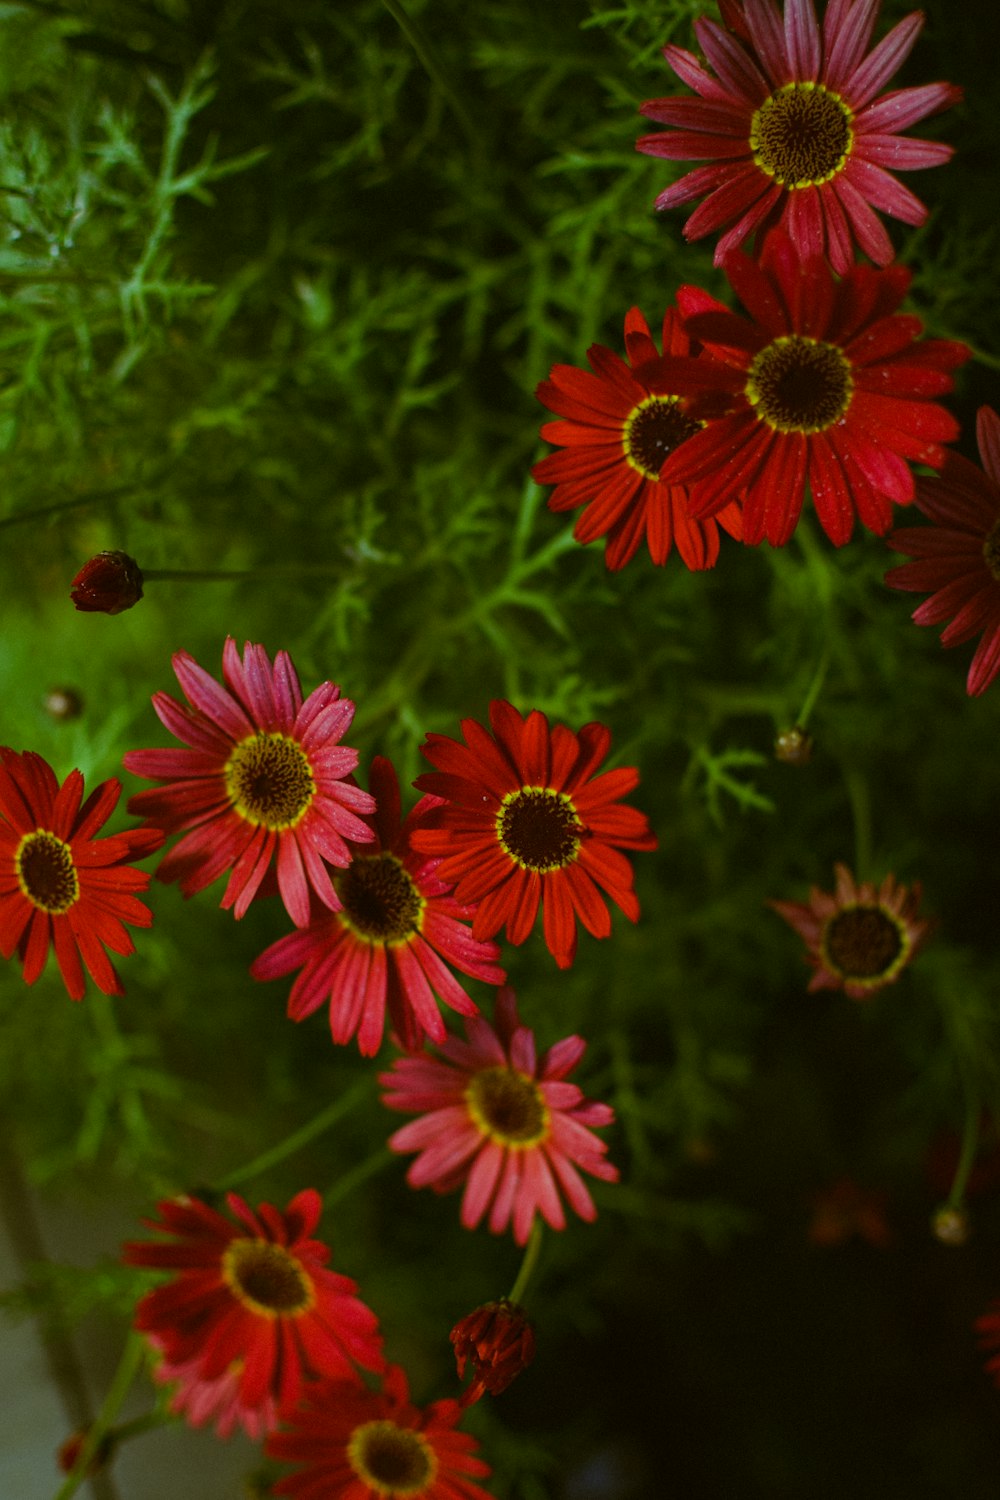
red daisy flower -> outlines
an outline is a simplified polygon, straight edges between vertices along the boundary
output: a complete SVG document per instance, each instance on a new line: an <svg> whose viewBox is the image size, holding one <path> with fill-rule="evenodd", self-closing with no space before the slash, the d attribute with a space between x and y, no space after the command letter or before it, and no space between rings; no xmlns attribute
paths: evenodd
<svg viewBox="0 0 1000 1500"><path fill-rule="evenodd" d="M359 1380L354 1364L376 1371L384 1367L376 1317L356 1296L356 1283L324 1268L330 1252L324 1244L311 1238L322 1211L319 1193L309 1189L295 1196L283 1213L265 1202L255 1212L234 1192L225 1196L232 1220L200 1200L185 1196L159 1203L160 1220L146 1220L148 1227L174 1237L172 1242L130 1242L122 1248L125 1263L178 1272L172 1280L148 1293L136 1307L135 1326L148 1335L170 1367L185 1367L185 1379L213 1383L240 1365L237 1395L239 1405L264 1416L267 1401L295 1401L304 1378L330 1377Z"/></svg>
<svg viewBox="0 0 1000 1500"><path fill-rule="evenodd" d="M478 1016L464 1022L468 1041L449 1039L438 1048L443 1060L424 1057L399 1059L378 1080L387 1089L382 1101L391 1109L420 1112L421 1117L397 1130L388 1142L392 1151L419 1153L406 1174L409 1185L446 1193L465 1183L461 1212L462 1226L473 1230L489 1209L488 1228L502 1234L511 1223L516 1243L526 1244L537 1212L554 1230L566 1227L560 1189L575 1212L588 1223L596 1218L596 1209L577 1168L605 1181L618 1181L618 1170L605 1159L607 1147L592 1131L614 1123L611 1107L587 1100L578 1087L565 1081L584 1055L586 1044L579 1036L569 1036L538 1057L533 1032L519 1023L514 992L505 988L498 993L495 1027Z"/></svg>
<svg viewBox="0 0 1000 1500"><path fill-rule="evenodd" d="M712 515L735 498L743 497L744 541L785 545L798 522L807 481L823 528L836 546L850 539L856 509L864 526L881 535L890 527L893 504L909 504L915 496L910 460L941 467L946 455L940 444L958 436L958 422L944 408L927 399L953 389L951 370L969 357L966 345L946 340L915 341L923 327L915 317L896 314L912 278L905 268L854 267L839 282L819 255L802 260L788 236L777 229L769 235L759 264L738 251L726 258L726 273L751 318L735 314L697 287L682 287L677 296L689 330L706 348L700 360L677 361L669 373L678 386L717 400L720 392L729 392L733 409L697 433L666 461L661 480L688 484L692 515Z"/></svg>
<svg viewBox="0 0 1000 1500"><path fill-rule="evenodd" d="M278 1426L278 1411L274 1397L269 1391L258 1404L251 1406L242 1400L240 1390L243 1362L237 1359L218 1375L206 1380L200 1373L201 1357L175 1363L163 1359L154 1367L153 1377L157 1383L177 1386L170 1397L169 1409L195 1427L212 1423L218 1436L226 1440L239 1425L253 1441L258 1441ZM160 1347L158 1341L152 1336L149 1341L154 1348Z"/></svg>
<svg viewBox="0 0 1000 1500"><path fill-rule="evenodd" d="M428 809L440 799L425 797L402 824L398 780L392 763L376 756L369 779L377 809L370 819L375 842L353 851L352 864L333 878L342 909L274 943L253 963L250 973L258 980L274 979L301 968L290 994L288 1015L298 1022L329 1000L333 1042L344 1045L356 1034L361 1055L374 1056L382 1042L386 1004L397 1035L406 1051L419 1050L425 1035L442 1042L447 1032L435 996L463 1015L475 1015L477 1008L443 960L447 960L462 972L490 984L503 984L504 971L497 966L498 946L475 941L462 919L472 918L472 909L458 905L436 873L437 860L412 852L409 836Z"/></svg>
<svg viewBox="0 0 1000 1500"><path fill-rule="evenodd" d="M814 970L808 990L841 989L851 999L864 1000L894 981L926 942L932 923L917 916L922 890L918 882L910 889L897 883L890 873L878 888L870 882L857 883L848 868L839 862L835 867L836 885L834 894L812 888L808 903L773 901L767 903L803 937L807 946L806 960Z"/></svg>
<svg viewBox="0 0 1000 1500"><path fill-rule="evenodd" d="M290 1429L269 1436L265 1450L270 1457L305 1465L299 1472L276 1483L275 1494L299 1496L304 1500L389 1500L397 1496L412 1500L489 1500L487 1493L474 1480L489 1475L489 1467L476 1456L477 1439L456 1429L463 1410L455 1400L440 1400L422 1410L411 1403L405 1372L398 1366L387 1367L382 1392L369 1391L331 1380L310 1387L299 1407L283 1414Z"/></svg>
<svg viewBox="0 0 1000 1500"><path fill-rule="evenodd" d="M144 858L163 843L159 830L137 829L98 839L96 835L115 809L123 788L117 779L104 780L81 806L85 779L74 769L60 786L52 769L39 754L0 747L0 951L7 960L16 953L22 962L25 982L32 985L43 971L50 947L54 948L61 975L71 999L82 1000L86 987L83 964L102 993L122 995L124 987L105 950L128 956L135 946L124 924L145 928L152 924L151 912L134 894L149 887L150 873L134 869L127 861Z"/></svg>
<svg viewBox="0 0 1000 1500"><path fill-rule="evenodd" d="M813 1195L811 1217L807 1232L808 1241L818 1246L827 1247L844 1243L857 1236L880 1250L891 1245L892 1235L886 1216L887 1195L884 1190L863 1188L851 1179L843 1176Z"/></svg>
<svg viewBox="0 0 1000 1500"><path fill-rule="evenodd" d="M949 451L941 477L917 478L915 505L936 527L894 530L886 539L892 548L919 560L889 570L884 581L894 589L933 592L911 615L916 624L931 625L950 619L941 636L943 646L953 647L979 634L980 638L968 672L967 690L970 695L983 694L1000 672L1000 418L990 407L981 407L977 415L977 438L983 469Z"/></svg>
<svg viewBox="0 0 1000 1500"><path fill-rule="evenodd" d="M690 241L730 226L716 244L716 265L752 232L780 221L804 256L827 255L838 271L845 274L854 262L854 243L878 266L893 260L893 246L875 209L914 226L927 220L926 207L888 169L912 170L942 164L953 154L950 146L899 135L908 126L961 100L962 90L943 81L879 94L909 54L924 22L918 11L899 22L867 56L880 0L829 0L820 29L812 0L786 0L782 20L770 0L720 0L728 31L708 19L695 20L694 29L714 76L690 52L669 44L662 52L671 68L699 97L653 99L641 105L641 114L674 129L640 138L638 151L670 159L708 161L658 195L658 210L704 198L683 228Z"/></svg>
<svg viewBox="0 0 1000 1500"><path fill-rule="evenodd" d="M286 909L298 927L309 923L311 890L331 911L340 907L327 865L346 866L351 858L346 839L369 843L373 831L355 815L373 812L372 796L345 780L358 763L358 753L339 744L353 719L354 706L333 682L324 682L303 702L299 679L287 652L278 651L273 667L263 646L246 643L242 662L232 637L226 639L223 655L223 688L183 650L172 657L174 669L190 707L183 706L162 691L153 695L154 710L167 729L191 748L135 750L124 755L124 765L135 774L167 785L134 795L127 806L168 833L191 829L160 862L157 879L178 882L186 897L206 887L228 869L231 873L221 905L243 917L277 855L277 883Z"/></svg>
<svg viewBox="0 0 1000 1500"><path fill-rule="evenodd" d="M995 1385L1000 1389L1000 1300L991 1303L987 1312L977 1319L974 1325L979 1337L979 1343L981 1348L993 1356L985 1363L985 1370L990 1373Z"/></svg>
<svg viewBox="0 0 1000 1500"><path fill-rule="evenodd" d="M525 720L507 701L494 700L489 709L492 736L472 718L461 721L466 744L432 733L421 750L437 771L419 776L414 785L445 802L427 813L423 825L411 833L412 848L440 858L437 877L454 883L458 902L477 906L472 928L475 939L491 938L506 922L506 939L517 946L528 937L542 901L545 941L561 969L572 965L576 947L576 917L595 938L610 935L611 916L597 888L604 890L632 922L640 916L631 867L618 849L652 850L657 845L644 814L617 801L638 785L638 771L624 767L593 777L610 746L610 730L598 723L587 724L576 734L561 724L550 730L546 716L534 709Z"/></svg>
<svg viewBox="0 0 1000 1500"><path fill-rule="evenodd" d="M555 513L584 506L573 535L582 544L606 535L606 564L611 571L625 567L645 539L654 564L664 565L674 542L686 566L693 571L713 567L720 549L716 521L693 521L688 514L684 489L660 483L660 470L667 455L704 424L687 416L686 405L660 376L660 353L638 308L631 308L624 323L628 363L602 345L592 345L587 355L593 374L567 365L554 365L548 380L540 383L535 394L545 406L567 420L545 424L540 436L567 451L547 455L532 471L537 482L557 485L547 504ZM663 321L662 354L683 357L697 351L682 328L677 310L669 307ZM738 540L742 535L739 507L732 503L721 510L717 521Z"/></svg>

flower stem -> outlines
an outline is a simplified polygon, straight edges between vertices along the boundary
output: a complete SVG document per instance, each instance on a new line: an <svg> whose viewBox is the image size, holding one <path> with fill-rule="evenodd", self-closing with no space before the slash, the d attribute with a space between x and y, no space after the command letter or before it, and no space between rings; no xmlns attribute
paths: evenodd
<svg viewBox="0 0 1000 1500"><path fill-rule="evenodd" d="M199 570L171 569L142 569L143 581L160 580L201 581L230 580L248 578L265 578L294 577L304 575L319 575L324 576L343 573L343 564L319 564L300 564L263 568Z"/></svg>
<svg viewBox="0 0 1000 1500"><path fill-rule="evenodd" d="M296 1152L351 1112L370 1092L370 1081L366 1078L361 1080L346 1092L329 1107L277 1145L226 1176L217 1185L220 1190L228 1190L259 1175Z"/></svg>
<svg viewBox="0 0 1000 1500"><path fill-rule="evenodd" d="M803 704L794 723L800 728L805 729L809 718L818 699L823 686L829 665L830 657L830 650L827 646L822 654L815 673L811 681Z"/></svg>
<svg viewBox="0 0 1000 1500"><path fill-rule="evenodd" d="M872 849L871 803L868 785L863 775L858 771L853 769L846 772L847 790L851 806L855 838L855 874L859 882L869 878Z"/></svg>
<svg viewBox="0 0 1000 1500"><path fill-rule="evenodd" d="M446 101L474 148L478 151L480 144L479 134L460 98L445 74L427 38L418 24L407 12L398 0L382 0L385 6L412 47L415 54L431 80Z"/></svg>
<svg viewBox="0 0 1000 1500"><path fill-rule="evenodd" d="M945 1209L956 1210L961 1208L964 1200L966 1188L975 1158L979 1141L980 1125L980 1108L978 1100L973 1097L973 1091L969 1090L967 1096L966 1111L959 1158L954 1177L945 1205Z"/></svg>
<svg viewBox="0 0 1000 1500"><path fill-rule="evenodd" d="M54 1500L70 1500L87 1476L87 1471L102 1439L109 1431L143 1363L147 1348L144 1338L133 1331L129 1336L119 1364L99 1412L82 1445L73 1468L55 1495Z"/></svg>
<svg viewBox="0 0 1000 1500"><path fill-rule="evenodd" d="M536 1216L531 1231L521 1266L508 1300L519 1305L523 1300L525 1290L536 1265L543 1237L542 1220Z"/></svg>

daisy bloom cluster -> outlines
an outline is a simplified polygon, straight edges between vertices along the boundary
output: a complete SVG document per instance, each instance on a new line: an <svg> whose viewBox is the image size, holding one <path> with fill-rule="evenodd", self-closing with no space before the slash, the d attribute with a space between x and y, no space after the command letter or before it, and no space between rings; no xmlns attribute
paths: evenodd
<svg viewBox="0 0 1000 1500"><path fill-rule="evenodd" d="M298 1022L328 1001L332 1041L342 1045L356 1035L361 1055L373 1056L381 1045L387 1008L395 1032L405 1050L419 1050L425 1035L439 1043L447 1035L436 996L461 1015L474 1015L477 1008L448 966L489 984L502 984L505 972L497 966L498 946L474 939L467 924L473 910L459 905L437 874L438 860L414 852L410 838L429 808L440 805L439 799L425 796L403 823L397 775L389 760L376 756L369 779L377 810L367 817L371 842L352 846L349 866L333 876L340 909L277 941L254 962L250 973L259 980L273 979L300 969L289 996L288 1015Z"/></svg>
<svg viewBox="0 0 1000 1500"><path fill-rule="evenodd" d="M39 754L0 747L0 951L7 960L18 954L26 983L33 984L42 974L50 948L54 950L63 981L72 1000L82 1000L86 989L85 969L103 994L123 995L122 982L105 949L127 956L135 950L125 924L146 929L151 925L152 913L136 896L149 886L150 875L132 867L129 861L146 857L163 842L157 829L136 829L115 835L96 837L119 802L122 787L116 779L105 780L83 801L84 778L74 769L61 785L51 767Z"/></svg>
<svg viewBox="0 0 1000 1500"><path fill-rule="evenodd" d="M562 1195L582 1220L593 1221L597 1212L579 1170L612 1183L620 1174L606 1158L607 1147L592 1131L613 1123L613 1110L605 1104L588 1101L577 1086L566 1081L583 1056L587 1045L579 1036L569 1036L538 1056L532 1031L520 1023L514 992L503 988L497 997L495 1025L478 1016L464 1022L467 1040L450 1039L439 1046L439 1057L400 1058L380 1078L385 1106L421 1116L395 1132L388 1142L394 1152L418 1152L406 1175L408 1184L447 1193L465 1184L460 1214L462 1226L473 1230L486 1215L490 1231L499 1234L511 1226L516 1244L525 1245L537 1213L554 1229L566 1228Z"/></svg>
<svg viewBox="0 0 1000 1500"><path fill-rule="evenodd" d="M916 560L888 571L884 580L891 588L931 593L913 613L913 621L924 626L949 621L941 635L942 645L952 647L980 635L966 678L969 695L983 694L1000 672L1000 418L992 408L983 406L977 414L977 436L982 468L950 451L940 476L917 479L915 507L933 523L932 527L896 529L886 538L888 545Z"/></svg>
<svg viewBox="0 0 1000 1500"><path fill-rule="evenodd" d="M464 744L439 734L429 734L422 753L436 769L417 778L416 787L442 800L410 837L413 849L439 858L437 877L455 883L455 900L476 907L472 931L476 939L490 938L506 925L506 937L514 946L523 943L533 928L541 904L545 942L560 968L570 967L576 954L576 918L598 939L611 934L611 916L599 892L604 891L632 922L640 916L631 866L619 850L651 850L657 846L645 815L619 801L638 785L638 771L623 767L594 775L610 749L610 730L596 722L575 733L560 724L551 729L545 715L534 709L525 719L509 702L494 699L489 708L491 733L474 719L462 720Z"/></svg>
<svg viewBox="0 0 1000 1500"><path fill-rule="evenodd" d="M715 250L716 265L755 231L780 223L804 257L824 254L842 274L852 267L856 245L878 266L892 261L894 250L876 209L910 225L921 225L928 215L924 205L893 173L946 163L953 151L945 144L902 136L903 129L960 101L961 89L942 82L881 92L910 53L924 22L920 11L908 15L869 51L880 0L828 0L821 27L812 0L787 0L780 15L772 0L719 0L725 27L701 17L693 25L708 67L684 49L670 44L662 50L668 64L697 97L661 97L642 104L641 113L669 129L639 139L638 151L667 159L705 162L658 195L658 210L703 199L685 224L685 237L693 241L723 229Z"/></svg>
<svg viewBox="0 0 1000 1500"><path fill-rule="evenodd" d="M332 911L340 907L328 866L343 867L351 858L346 840L370 842L373 830L359 816L373 811L374 799L347 779L358 763L357 752L339 744L354 718L354 706L333 682L323 682L305 701L291 657L279 650L272 664L263 646L246 643L242 659L231 636L224 645L221 685L186 652L175 653L172 664L188 704L181 704L162 691L153 695L153 707L164 726L187 747L129 751L123 759L128 771L164 784L131 797L128 809L169 834L185 832L156 870L159 881L177 881L186 897L208 886L227 870L231 872L221 905L242 918L275 862L278 887L288 913L298 927L309 923L311 894Z"/></svg>
<svg viewBox="0 0 1000 1500"><path fill-rule="evenodd" d="M556 485L547 505L555 512L584 507L573 534L581 544L606 536L606 563L613 572L625 567L645 539L653 564L664 565L674 545L689 570L712 568L719 554L719 524L734 538L742 538L741 512L735 501L723 507L715 517L697 521L689 516L685 489L661 482L660 472L668 455L704 424L688 415L688 402L672 391L662 372L661 355L686 356L699 352L682 327L678 309L669 307L663 319L662 350L656 347L640 309L632 308L626 316L624 334L628 363L602 345L592 345L587 354L591 372L559 364L537 388L537 399L564 420L547 423L541 430L542 438L563 448L534 465L534 480Z"/></svg>
<svg viewBox="0 0 1000 1500"><path fill-rule="evenodd" d="M412 1500L490 1500L476 1480L488 1476L490 1468L477 1456L478 1440L456 1429L463 1410L456 1400L441 1400L421 1409L411 1402L406 1374L398 1365L387 1368L380 1392L369 1391L344 1381L323 1381L308 1388L301 1402L283 1413L285 1428L267 1438L266 1451L273 1458L301 1465L299 1471L277 1482L273 1493L308 1500L392 1500L396 1496Z"/></svg>
<svg viewBox="0 0 1000 1500"><path fill-rule="evenodd" d="M264 1202L255 1212L235 1193L226 1194L228 1217L200 1199L184 1197L159 1203L160 1219L145 1222L167 1240L129 1242L122 1248L125 1263L175 1273L171 1280L141 1298L134 1322L162 1358L158 1378L181 1380L177 1406L195 1422L216 1418L221 1433L239 1423L253 1436L272 1423L276 1405L295 1401L305 1381L326 1377L358 1382L357 1366L379 1372L384 1364L376 1316L357 1298L355 1282L326 1268L330 1249L312 1236L321 1215L320 1194L308 1189L294 1197L283 1212Z"/></svg>
<svg viewBox="0 0 1000 1500"><path fill-rule="evenodd" d="M865 1000L895 981L925 943L931 931L931 921L918 916L922 887L916 882L911 889L898 884L890 873L878 887L868 882L857 883L849 869L840 862L835 867L836 882L833 894L812 888L807 904L773 900L767 903L804 938L807 948L806 957L814 972L808 986L810 993L822 989L842 990L850 999Z"/></svg>

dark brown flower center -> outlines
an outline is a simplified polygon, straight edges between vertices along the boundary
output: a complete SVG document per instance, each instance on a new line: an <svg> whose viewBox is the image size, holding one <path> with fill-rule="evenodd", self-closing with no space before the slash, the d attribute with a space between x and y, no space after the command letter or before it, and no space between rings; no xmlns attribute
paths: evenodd
<svg viewBox="0 0 1000 1500"><path fill-rule="evenodd" d="M252 823L276 830L292 827L298 822L312 801L316 788L308 758L296 741L282 734L259 732L236 745L225 768L226 783L235 811Z"/></svg>
<svg viewBox="0 0 1000 1500"><path fill-rule="evenodd" d="M992 527L985 540L983 547L983 557L986 565L993 578L1000 583L1000 519Z"/></svg>
<svg viewBox="0 0 1000 1500"><path fill-rule="evenodd" d="M882 908L855 906L837 913L826 926L823 942L825 953L834 969L846 980L864 980L884 977L904 951L903 935L899 926Z"/></svg>
<svg viewBox="0 0 1000 1500"><path fill-rule="evenodd" d="M755 163L780 184L791 189L820 184L829 180L844 167L853 145L852 113L843 100L820 84L800 82L786 85L768 97L753 115L749 140Z"/></svg>
<svg viewBox="0 0 1000 1500"><path fill-rule="evenodd" d="M649 480L657 481L664 462L677 446L698 430L702 424L686 415L677 396L650 396L629 414L623 432L623 444L629 464Z"/></svg>
<svg viewBox="0 0 1000 1500"><path fill-rule="evenodd" d="M751 364L745 391L759 418L781 432L815 432L828 428L844 414L850 405L853 388L850 363L837 346L798 335L789 335L775 339L757 354Z"/></svg>
<svg viewBox="0 0 1000 1500"><path fill-rule="evenodd" d="M308 1310L315 1303L312 1283L301 1264L291 1253L281 1246L257 1239L239 1238L230 1243L222 1257L222 1273L230 1288L243 1304L262 1316L298 1315Z"/></svg>
<svg viewBox="0 0 1000 1500"><path fill-rule="evenodd" d="M564 866L574 859L579 849L583 826L570 799L552 788L523 788L505 797L498 813L496 825L499 841L508 854L522 867L541 873L551 872Z"/></svg>
<svg viewBox="0 0 1000 1500"><path fill-rule="evenodd" d="M15 857L15 868L19 886L24 895L38 908L52 915L58 915L68 910L79 899L80 887L70 846L48 831L38 830L26 835L20 842Z"/></svg>
<svg viewBox="0 0 1000 1500"><path fill-rule="evenodd" d="M546 1137L548 1129L548 1110L537 1084L525 1075L509 1067L494 1067L478 1071L472 1078L466 1091L466 1098L475 1123L483 1133L501 1144L518 1148L534 1145Z"/></svg>
<svg viewBox="0 0 1000 1500"><path fill-rule="evenodd" d="M424 903L411 877L399 859L387 852L375 855L355 855L351 865L335 877L335 885L343 905L340 917L356 934L367 940L388 943L403 941L418 931Z"/></svg>
<svg viewBox="0 0 1000 1500"><path fill-rule="evenodd" d="M376 1490L380 1496L408 1495L423 1491L434 1479L437 1468L436 1456L426 1437L415 1430L401 1427L390 1420L383 1419L365 1423L354 1430L347 1446L347 1457L355 1472L362 1481Z"/></svg>

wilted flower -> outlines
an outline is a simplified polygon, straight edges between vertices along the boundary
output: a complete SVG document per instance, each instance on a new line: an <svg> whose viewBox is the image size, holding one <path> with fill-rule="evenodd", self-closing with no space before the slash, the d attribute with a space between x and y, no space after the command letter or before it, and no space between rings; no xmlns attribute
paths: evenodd
<svg viewBox="0 0 1000 1500"><path fill-rule="evenodd" d="M462 1398L462 1404L468 1405L478 1400L487 1390L493 1395L500 1394L533 1361L535 1350L534 1328L523 1308L506 1297L483 1305L463 1317L451 1330L450 1340L454 1347L459 1379L464 1379L467 1365L471 1366L473 1378Z"/></svg>

